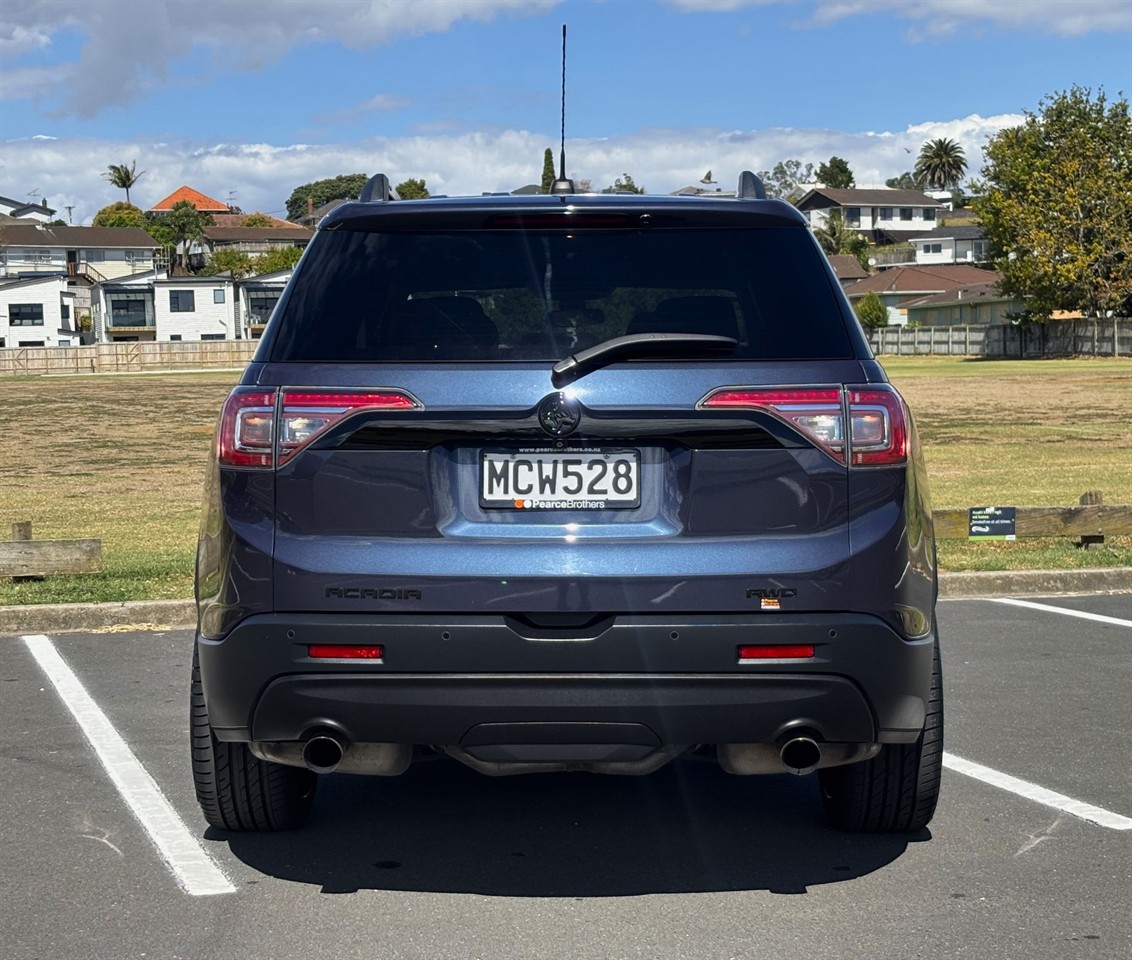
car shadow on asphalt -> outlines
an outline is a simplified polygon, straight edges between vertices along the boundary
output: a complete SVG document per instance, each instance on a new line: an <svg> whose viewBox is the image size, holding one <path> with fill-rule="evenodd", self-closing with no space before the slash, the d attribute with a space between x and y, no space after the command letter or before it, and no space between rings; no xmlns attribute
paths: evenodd
<svg viewBox="0 0 1132 960"><path fill-rule="evenodd" d="M677 762L646 778L559 773L490 779L448 760L418 764L399 778L323 777L310 822L300 831L271 834L230 833L209 828L206 839L226 842L237 859L267 876L319 886L328 894L373 890L457 893L515 897L609 897L647 894L763 890L781 894L802 894L815 885L838 882L871 873L898 858L910 843L931 839L928 829L912 835L855 835L836 831L824 822L816 776L734 777L707 763Z"/></svg>

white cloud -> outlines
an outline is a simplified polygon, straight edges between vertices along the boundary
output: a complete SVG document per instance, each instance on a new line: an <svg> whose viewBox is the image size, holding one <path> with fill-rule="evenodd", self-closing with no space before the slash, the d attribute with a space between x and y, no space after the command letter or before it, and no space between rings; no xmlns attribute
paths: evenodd
<svg viewBox="0 0 1132 960"><path fill-rule="evenodd" d="M511 189L540 180L544 147L555 140L547 131L506 130L498 132L436 133L396 138L375 138L352 143L272 145L262 144L151 143L70 138L4 141L0 164L0 195L19 197L35 186L56 209L73 203L75 223L88 223L99 208L124 196L99 176L110 163L136 162L146 173L130 193L138 206L149 207L184 183L223 201L233 194L242 209L281 213L292 190L300 184L345 173L386 173L395 184L409 177L424 178L431 192L462 196ZM957 140L966 151L969 175L976 175L982 164L982 147L990 134L1023 121L1019 115L971 117L919 123L898 131L848 132L829 129L776 128L759 130L649 129L622 136L567 141L567 166L570 176L589 179L598 190L626 172L651 192L666 193L697 182L709 167L723 190L732 188L742 170L770 169L778 161L794 158L816 164L834 155L847 159L860 187L883 186L884 180L911 169L923 141L946 136Z"/></svg>
<svg viewBox="0 0 1132 960"><path fill-rule="evenodd" d="M274 62L296 46L336 41L352 49L368 49L402 36L444 31L460 20L488 21L502 14L523 15L544 12L559 0L363 0L290 0L284 3L232 2L228 0L146 0L125 5L119 0L86 0L62 5L58 0L7 0L0 8L0 50L7 59L49 46L54 35L66 25L86 35L77 64L58 92L58 111L91 118L110 106L128 103L169 83L170 64L184 64L189 54L203 47L211 52L213 61L199 68L213 72L219 69L254 70ZM15 70L3 72L4 97L33 96L36 91L23 83L13 89L8 78ZM129 44L123 48L123 35L128 34Z"/></svg>
<svg viewBox="0 0 1132 960"><path fill-rule="evenodd" d="M1125 0L816 0L807 6L812 13L801 25L825 26L850 17L865 15L894 15L912 23L907 36L912 40L950 36L965 27L987 25L1013 30L1050 33L1062 36L1079 36L1093 32L1126 32L1132 30L1132 4ZM689 12L731 12L744 7L779 2L797 6L797 0L668 0L671 5Z"/></svg>

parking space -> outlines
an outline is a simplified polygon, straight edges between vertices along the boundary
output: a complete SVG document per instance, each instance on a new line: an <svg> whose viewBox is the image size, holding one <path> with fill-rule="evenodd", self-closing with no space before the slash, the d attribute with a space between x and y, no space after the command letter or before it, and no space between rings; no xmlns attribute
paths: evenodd
<svg viewBox="0 0 1132 960"><path fill-rule="evenodd" d="M416 765L401 779L327 777L308 829L284 835L227 835L206 829L195 807L187 758L190 633L65 635L51 643L235 892L190 897L124 800L25 642L0 639L5 910L0 911L0 941L13 957L779 957L1126 957L1132 949L1132 832L1098 825L949 769L939 811L929 830L912 837L849 837L824 826L814 778L727 776L710 764L675 764L651 777L546 776L490 779L446 761ZM946 601L938 608L946 668L947 752L1127 818L1131 815L1132 627L991 601ZM1128 621L1132 597L1046 597L1036 602Z"/></svg>

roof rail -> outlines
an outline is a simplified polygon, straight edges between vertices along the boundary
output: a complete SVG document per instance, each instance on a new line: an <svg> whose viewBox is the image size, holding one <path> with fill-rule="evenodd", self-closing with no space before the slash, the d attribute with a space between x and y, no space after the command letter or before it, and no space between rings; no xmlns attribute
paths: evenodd
<svg viewBox="0 0 1132 960"><path fill-rule="evenodd" d="M741 199L766 199L766 193L764 185L760 178L750 171L742 171L739 177L737 192L737 197Z"/></svg>
<svg viewBox="0 0 1132 960"><path fill-rule="evenodd" d="M370 178L363 187L359 200L365 202L397 200L399 199L387 176L379 173Z"/></svg>

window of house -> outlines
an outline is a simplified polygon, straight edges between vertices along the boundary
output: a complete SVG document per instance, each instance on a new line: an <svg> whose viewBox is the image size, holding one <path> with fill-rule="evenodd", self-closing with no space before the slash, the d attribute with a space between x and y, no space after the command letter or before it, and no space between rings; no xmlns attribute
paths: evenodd
<svg viewBox="0 0 1132 960"><path fill-rule="evenodd" d="M104 262L106 259L106 251L101 249L87 249L81 251L81 259L87 262L95 263Z"/></svg>
<svg viewBox="0 0 1132 960"><path fill-rule="evenodd" d="M880 220L893 220L893 207L880 207Z"/></svg>
<svg viewBox="0 0 1132 960"><path fill-rule="evenodd" d="M251 291L248 295L248 324L266 324L272 312L280 297L280 291L274 290L272 291Z"/></svg>
<svg viewBox="0 0 1132 960"><path fill-rule="evenodd" d="M986 240L975 240L973 243L973 255L976 260L984 260L988 258L989 254L989 242Z"/></svg>
<svg viewBox="0 0 1132 960"><path fill-rule="evenodd" d="M18 346L23 347L41 347L45 346L45 340L39 340L32 341L28 340L22 340L18 342Z"/></svg>
<svg viewBox="0 0 1132 960"><path fill-rule="evenodd" d="M65 338L58 340L58 346L63 347L70 347L72 344L72 340Z"/></svg>
<svg viewBox="0 0 1132 960"><path fill-rule="evenodd" d="M170 312L195 312L195 291L189 290L171 290L169 293Z"/></svg>
<svg viewBox="0 0 1132 960"><path fill-rule="evenodd" d="M224 340L226 336L222 333L213 333L209 334L201 334L201 340Z"/></svg>
<svg viewBox="0 0 1132 960"><path fill-rule="evenodd" d="M922 212L924 220L934 222L936 218L936 210L933 208L924 208Z"/></svg>
<svg viewBox="0 0 1132 960"><path fill-rule="evenodd" d="M62 320L69 320L71 316L70 307L69 303L61 303L60 308L60 316Z"/></svg>
<svg viewBox="0 0 1132 960"><path fill-rule="evenodd" d="M170 341L176 342L182 340L182 334L170 334Z"/></svg>
<svg viewBox="0 0 1132 960"><path fill-rule="evenodd" d="M111 326L152 326L151 319L147 314L146 293L116 293L108 298L109 321Z"/></svg>
<svg viewBox="0 0 1132 960"><path fill-rule="evenodd" d="M9 323L13 326L42 326L44 322L43 304L11 304L9 308Z"/></svg>
<svg viewBox="0 0 1132 960"><path fill-rule="evenodd" d="M0 338L0 348L4 348L5 346L5 338L1 337Z"/></svg>
<svg viewBox="0 0 1132 960"><path fill-rule="evenodd" d="M214 304L225 304L225 291L223 288L213 289L213 300Z"/></svg>
<svg viewBox="0 0 1132 960"><path fill-rule="evenodd" d="M913 211L911 207L900 207L900 221L911 221L913 218Z"/></svg>
<svg viewBox="0 0 1132 960"><path fill-rule="evenodd" d="M857 207L846 208L846 221L849 226L860 227L861 215L861 208Z"/></svg>
<svg viewBox="0 0 1132 960"><path fill-rule="evenodd" d="M942 253L942 243L926 243L928 244L923 244L922 251L925 254L938 254Z"/></svg>

